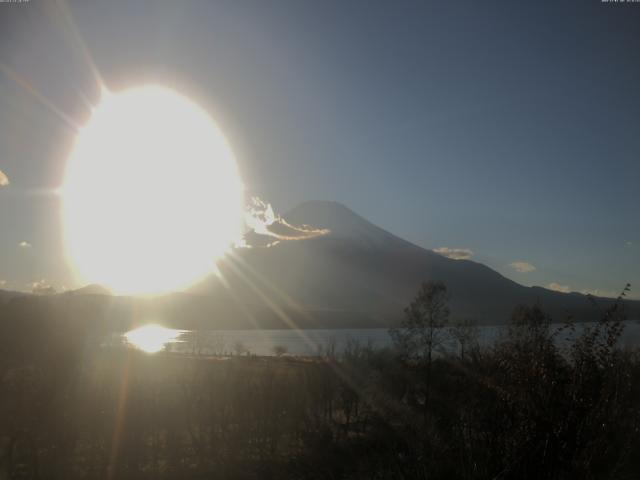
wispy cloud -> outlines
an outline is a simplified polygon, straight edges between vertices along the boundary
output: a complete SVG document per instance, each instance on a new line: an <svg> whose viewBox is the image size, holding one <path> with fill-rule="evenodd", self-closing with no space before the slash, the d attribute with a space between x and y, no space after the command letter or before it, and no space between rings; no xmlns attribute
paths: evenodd
<svg viewBox="0 0 640 480"><path fill-rule="evenodd" d="M41 279L41 280L33 282L30 285L32 293L39 295L52 295L56 293L56 289L48 283L45 279Z"/></svg>
<svg viewBox="0 0 640 480"><path fill-rule="evenodd" d="M272 206L257 197L252 197L245 211L245 223L248 231L244 238L235 245L239 248L266 247L274 246L283 241L287 241L304 240L326 235L331 232L327 229L319 229L307 225L297 226L291 225L279 215L275 213ZM256 237L262 237L259 241Z"/></svg>
<svg viewBox="0 0 640 480"><path fill-rule="evenodd" d="M535 266L528 262L522 261L516 261L509 264L509 266L521 273L528 273L532 272L536 270Z"/></svg>
<svg viewBox="0 0 640 480"><path fill-rule="evenodd" d="M463 248L440 247L433 250L435 252L449 258L457 260L467 260L473 256L473 251L469 249Z"/></svg>
<svg viewBox="0 0 640 480"><path fill-rule="evenodd" d="M21 242L17 245L22 248L30 248L33 246L29 243L30 242L24 241Z"/></svg>
<svg viewBox="0 0 640 480"><path fill-rule="evenodd" d="M7 176L4 172L0 170L0 187L8 186L10 182Z"/></svg>
<svg viewBox="0 0 640 480"><path fill-rule="evenodd" d="M546 288L552 290L564 293L568 293L571 291L570 286L566 285L562 285L556 282L552 282L546 286Z"/></svg>

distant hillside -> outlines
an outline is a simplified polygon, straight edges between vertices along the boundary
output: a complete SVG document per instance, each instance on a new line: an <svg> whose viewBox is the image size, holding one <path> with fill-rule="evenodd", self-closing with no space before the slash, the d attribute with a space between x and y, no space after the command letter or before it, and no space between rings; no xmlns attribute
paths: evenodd
<svg viewBox="0 0 640 480"><path fill-rule="evenodd" d="M310 314L309 322L322 324L326 320L314 322L318 312L333 312L343 318L350 312L367 325L388 326L400 319L404 307L414 296L421 282L427 280L439 280L446 283L450 291L453 317L488 324L504 323L516 304L539 302L560 321L570 313L582 319L595 318L597 313L585 295L574 293L566 294L538 287L524 287L479 263L467 260L454 260L410 243L372 224L343 205L333 202L306 202L283 216L291 224L307 224L332 231L329 235L302 241L285 241L270 247L239 250L220 266L231 292L256 304L265 302L264 296L277 305L297 305ZM200 293L219 290L218 281L214 279L198 289ZM640 302L627 302L632 315L638 316ZM612 299L598 299L603 307L611 303ZM356 321L347 321L347 326L352 326Z"/></svg>
<svg viewBox="0 0 640 480"><path fill-rule="evenodd" d="M65 294L70 295L112 295L112 292L104 286L96 284L90 284L78 289L65 292Z"/></svg>
<svg viewBox="0 0 640 480"><path fill-rule="evenodd" d="M331 233L304 240L284 240L274 244L274 237L251 232L245 237L250 248L237 248L219 264L219 273L193 287L189 292L169 294L155 298L137 298L113 296L104 287L93 285L71 292L45 297L0 291L0 315L26 322L32 317L53 316L63 322L72 319L80 324L86 322L105 330L126 330L136 325L153 322L186 329L294 328L323 328L390 327L401 319L404 308L415 295L421 282L428 280L444 281L450 290L453 319L468 319L479 324L498 324L506 322L516 304L538 302L560 322L570 314L579 320L595 319L599 314L584 294L557 292L538 287L524 287L477 262L451 259L408 242L372 224L343 205L332 202L307 202L291 210L283 218L292 225L310 225L317 228L329 229ZM640 318L640 301L626 301L630 318ZM273 231L286 232L286 223L272 224ZM602 308L612 303L612 299L596 299Z"/></svg>
<svg viewBox="0 0 640 480"><path fill-rule="evenodd" d="M27 295L29 295L22 292L10 291L4 290L0 290L0 306L8 302L12 299L17 297L21 297Z"/></svg>

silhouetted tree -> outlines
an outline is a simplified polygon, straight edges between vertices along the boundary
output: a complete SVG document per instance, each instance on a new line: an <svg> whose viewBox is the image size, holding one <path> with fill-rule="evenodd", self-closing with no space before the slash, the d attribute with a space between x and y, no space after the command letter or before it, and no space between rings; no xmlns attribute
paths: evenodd
<svg viewBox="0 0 640 480"><path fill-rule="evenodd" d="M53 310L48 299L38 298L39 309L0 308L0 478L83 480L97 478L149 479L214 478L244 480L288 478L303 480L333 479L485 479L554 480L616 478L638 479L640 442L640 352L619 349L625 319L621 298L594 324L567 324L562 336L540 305L517 307L504 334L493 345L466 357L464 362L431 353L459 326L446 329L448 314L446 288L441 284L424 284L394 336L403 354L348 339L338 355L334 342L317 358L272 359L219 358L189 355L149 355L130 349L96 346L88 341L103 330L87 330L86 315L75 317ZM240 342L236 351L246 352Z"/></svg>
<svg viewBox="0 0 640 480"><path fill-rule="evenodd" d="M449 330L450 336L457 342L459 349L460 359L464 361L466 352L471 348L477 347L477 345L479 334L478 328L469 320L463 320L454 323Z"/></svg>
<svg viewBox="0 0 640 480"><path fill-rule="evenodd" d="M405 316L398 328L390 329L390 334L396 348L406 360L416 362L425 367L424 385L425 389L424 396L424 410L426 414L430 393L433 353L446 339L446 332L444 328L448 324L450 312L448 304L449 298L446 285L442 282L434 282L430 281L423 283L416 297L405 310Z"/></svg>
<svg viewBox="0 0 640 480"><path fill-rule="evenodd" d="M287 353L288 351L286 347L281 345L274 345L272 349L273 352L275 356L280 357L281 357Z"/></svg>
<svg viewBox="0 0 640 480"><path fill-rule="evenodd" d="M433 352L445 341L446 333L443 329L448 324L450 312L448 304L449 298L446 285L442 282L424 282L415 298L405 310L405 316L399 327L389 330L395 346L403 356L409 359L424 362L428 365L432 364Z"/></svg>
<svg viewBox="0 0 640 480"><path fill-rule="evenodd" d="M242 341L239 340L234 343L233 348L234 351L237 356L240 356L247 353L249 351L245 345Z"/></svg>

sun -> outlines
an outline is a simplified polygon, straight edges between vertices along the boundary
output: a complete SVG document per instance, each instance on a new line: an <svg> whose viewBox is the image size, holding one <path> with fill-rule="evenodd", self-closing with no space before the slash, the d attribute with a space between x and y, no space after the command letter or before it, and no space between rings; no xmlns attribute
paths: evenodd
<svg viewBox="0 0 640 480"><path fill-rule="evenodd" d="M211 117L198 105L174 91L160 86L145 86L116 93L104 91L99 105L94 109L88 123L79 132L68 160L64 185L61 190L65 242L68 259L80 281L101 284L120 294L157 294L186 288L215 270L215 263L241 235L243 223L243 187L233 153L226 139Z"/></svg>

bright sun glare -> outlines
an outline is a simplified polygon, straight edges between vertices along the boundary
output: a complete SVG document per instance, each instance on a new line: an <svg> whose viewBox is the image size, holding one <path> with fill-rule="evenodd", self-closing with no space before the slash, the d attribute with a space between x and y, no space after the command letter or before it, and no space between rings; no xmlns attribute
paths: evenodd
<svg viewBox="0 0 640 480"><path fill-rule="evenodd" d="M124 336L128 343L141 350L148 353L155 353L160 351L168 344L176 342L178 338L183 332L179 330L170 329L159 325L149 324L128 332Z"/></svg>
<svg viewBox="0 0 640 480"><path fill-rule="evenodd" d="M219 128L203 109L174 91L159 86L146 86L115 93L104 91L101 101L87 124L79 133L68 162L65 182L62 191L67 254L80 280L105 285L117 293L136 294L154 294L185 288L214 271L215 263L240 236L242 228L243 188L233 153Z"/></svg>

